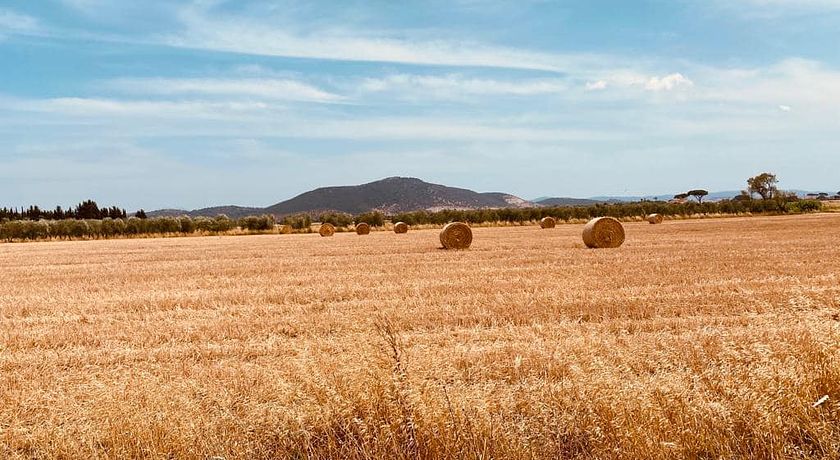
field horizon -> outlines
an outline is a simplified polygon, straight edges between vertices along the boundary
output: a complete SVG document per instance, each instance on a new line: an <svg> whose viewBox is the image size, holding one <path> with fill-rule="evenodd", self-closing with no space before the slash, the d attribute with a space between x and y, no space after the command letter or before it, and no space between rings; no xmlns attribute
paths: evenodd
<svg viewBox="0 0 840 460"><path fill-rule="evenodd" d="M836 241L840 214L669 221L662 225L626 223L627 242L616 250L586 250L579 236L583 225L569 224L545 231L535 227L476 228L471 250L441 251L436 230L415 230L403 235L377 231L367 236L344 233L331 238L303 235L107 240L0 245L4 292L0 299L0 454L5 458L521 458L836 458L840 445L840 250Z"/></svg>

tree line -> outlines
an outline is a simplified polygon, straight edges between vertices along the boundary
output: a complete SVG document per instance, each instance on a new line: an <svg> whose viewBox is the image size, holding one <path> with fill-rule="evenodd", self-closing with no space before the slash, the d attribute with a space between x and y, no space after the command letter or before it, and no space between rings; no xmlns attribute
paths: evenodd
<svg viewBox="0 0 840 460"><path fill-rule="evenodd" d="M197 233L214 234L229 232L238 228L250 232L261 232L274 231L276 224L274 217L269 215L247 217L236 220L221 215L214 218L202 217L160 217L143 219L136 217L122 218L43 220L16 220L0 219L0 240L9 241L41 240L48 239L90 239L141 236L142 235L184 235Z"/></svg>
<svg viewBox="0 0 840 460"><path fill-rule="evenodd" d="M619 218L634 218L656 213L666 216L690 216L700 214L777 214L811 212L820 210L822 205L817 200L798 200L794 201L774 200L753 200L747 201L728 200L716 202L693 202L675 203L656 201L646 201L631 203L607 203L588 206L573 206L504 209L460 210L445 210L437 212L421 211L397 214L392 217L393 221L401 221L411 225L419 225L428 224L441 225L454 221L461 221L474 224L492 222L523 223L537 221L545 217L552 217L561 221L586 220L597 217L609 216Z"/></svg>
<svg viewBox="0 0 840 460"><path fill-rule="evenodd" d="M389 219L394 222L401 221L411 225L442 225L456 220L474 224L501 222L522 224L536 221L549 216L563 221L582 220L605 216L621 218L635 218L657 213L667 216L690 216L700 214L777 214L819 211L822 205L819 201L794 199L778 194L775 198L758 200L726 200L715 202L681 202L646 201L631 203L607 203L588 206L571 206L466 210L418 211L387 216L376 211L358 215L327 213L317 216L318 221L331 223L339 227L348 227L361 221L380 228ZM250 216L235 220L222 215L214 218L202 217L160 217L143 219L136 217L123 218L43 220L12 220L0 217L0 240L10 241L19 240L106 238L162 234L187 234L200 233L215 234L229 232L238 228L250 232L270 232L275 230L277 222L272 215ZM309 214L286 216L280 223L299 231L309 232L314 219Z"/></svg>
<svg viewBox="0 0 840 460"><path fill-rule="evenodd" d="M518 224L537 221L545 217L552 217L562 221L585 220L597 217L608 216L620 218L639 218L655 213L667 216L690 216L700 214L724 214L728 215L751 214L781 214L819 211L822 206L818 200L802 200L790 195L777 193L774 198L760 199L745 199L736 198L714 202L703 202L701 197L695 201L676 202L654 201L644 201L628 203L604 203L587 206L567 206L463 210L419 211L400 213L389 216L379 212L372 212L356 215L341 213L324 213L313 217L307 214L300 214L286 217L280 222L298 230L308 229L312 225L313 221L332 224L338 227L348 227L356 223L364 222L375 227L385 225L386 220L397 222L401 221L411 225L442 225L455 221L461 221L473 224L500 222Z"/></svg>
<svg viewBox="0 0 840 460"><path fill-rule="evenodd" d="M65 210L59 206L52 210L44 210L37 206L30 206L19 210L16 208L0 208L0 219L17 220L53 220L76 219L103 219L107 218L116 219L123 219L127 218L127 214L125 210L116 206L100 208L95 201L90 200L86 200L72 208ZM144 212L142 217L146 217Z"/></svg>

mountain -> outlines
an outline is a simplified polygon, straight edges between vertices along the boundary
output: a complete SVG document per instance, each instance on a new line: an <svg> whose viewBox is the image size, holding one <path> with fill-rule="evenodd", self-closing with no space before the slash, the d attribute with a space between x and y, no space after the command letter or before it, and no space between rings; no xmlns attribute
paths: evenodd
<svg viewBox="0 0 840 460"><path fill-rule="evenodd" d="M360 185L319 188L266 208L266 212L279 216L297 213L333 211L355 214L371 211L378 211L388 214L421 210L435 211L445 209L470 209L523 207L534 206L532 203L512 195L501 193L480 193L470 190L429 183L415 178L391 177L382 180Z"/></svg>
<svg viewBox="0 0 840 460"><path fill-rule="evenodd" d="M519 208L541 206L584 206L599 203L615 203L648 200L670 200L674 194L652 196L601 196L585 198L547 197L529 201L510 194L494 192L481 193L466 189L425 182L417 178L401 177L392 177L373 182L359 185L325 187L306 192L290 199L265 208L234 206L219 206L190 211L175 209L166 209L148 212L149 217L187 215L193 217L203 216L210 217L222 214L232 218L271 213L277 217L299 213L317 214L323 212L340 212L354 214L377 211L389 214L422 210L435 211L447 209ZM712 201L734 197L740 193L735 190L709 193L705 200ZM805 193L797 190L801 196Z"/></svg>
<svg viewBox="0 0 840 460"><path fill-rule="evenodd" d="M232 218L263 214L272 214L278 217L299 213L342 212L352 214L358 214L371 211L378 211L389 214L422 210L436 211L446 209L522 208L537 206L533 203L510 194L493 192L481 193L466 189L428 183L416 178L392 177L361 185L328 187L320 188L307 192L290 199L265 208L233 206L222 206L189 211L177 209L164 209L146 213L151 217L187 215L191 217L205 216L210 218L223 213Z"/></svg>

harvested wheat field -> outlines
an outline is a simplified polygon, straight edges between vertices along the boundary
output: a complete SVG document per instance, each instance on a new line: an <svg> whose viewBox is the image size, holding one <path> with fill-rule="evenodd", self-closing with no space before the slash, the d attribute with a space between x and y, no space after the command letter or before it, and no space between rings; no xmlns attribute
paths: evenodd
<svg viewBox="0 0 840 460"><path fill-rule="evenodd" d="M399 235L375 231L366 239L346 232L322 239L317 234L15 244L0 244L0 458L228 458L838 458L840 447L840 214L811 216L674 221L667 225L625 224L627 239L619 249L587 250L581 240L582 225L561 225L548 234L537 227L478 228L468 251L441 251L436 229Z"/></svg>

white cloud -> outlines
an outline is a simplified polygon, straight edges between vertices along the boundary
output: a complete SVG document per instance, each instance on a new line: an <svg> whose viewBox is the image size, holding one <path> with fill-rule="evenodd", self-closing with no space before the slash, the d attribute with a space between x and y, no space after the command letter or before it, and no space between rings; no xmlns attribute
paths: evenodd
<svg viewBox="0 0 840 460"><path fill-rule="evenodd" d="M17 130L16 123L28 127L34 122L21 113L35 113L39 124L49 125L54 136L60 133L74 137L88 137L91 131L97 132L99 137L129 138L144 137L190 137L213 136L283 137L306 139L336 139L402 141L409 140L434 140L502 142L561 142L605 137L604 133L593 130L536 126L529 121L489 118L479 120L455 116L447 118L418 116L364 116L348 118L339 114L308 114L260 103L143 101L125 101L109 99L60 98L44 100L18 100L0 104L0 115L4 109L18 112L15 123L5 125L0 133Z"/></svg>
<svg viewBox="0 0 840 460"><path fill-rule="evenodd" d="M733 105L740 104L752 104L766 109L768 102L784 98L786 106L797 107L797 112L804 113L805 111L834 113L835 121L840 118L840 71L828 68L817 62L801 59L787 59L769 67L753 69L735 69L699 68L695 71L703 74L704 85L695 94L695 98Z"/></svg>
<svg viewBox="0 0 840 460"><path fill-rule="evenodd" d="M792 110L791 106L785 105L780 105L779 104L778 109L784 112L789 112Z"/></svg>
<svg viewBox="0 0 840 460"><path fill-rule="evenodd" d="M321 102L338 102L344 99L343 97L323 90L303 82L287 79L269 79L255 78L233 79L167 79L143 78L141 79L120 79L109 82L108 86L122 91L141 94L172 95L196 94L218 96L243 96L275 100L287 100Z"/></svg>
<svg viewBox="0 0 840 460"><path fill-rule="evenodd" d="M605 80L597 80L599 81L591 82L587 82L585 86L586 90L589 91L594 91L603 90L607 88L608 84Z"/></svg>
<svg viewBox="0 0 840 460"><path fill-rule="evenodd" d="M797 17L804 17L823 14L835 14L840 11L840 1L836 0L715 0L709 3L715 8L722 10L722 14L728 15L733 14L749 19L781 21L787 21Z"/></svg>
<svg viewBox="0 0 840 460"><path fill-rule="evenodd" d="M267 104L258 102L234 102L174 101L134 101L94 98L81 98L69 97L30 101L15 101L8 107L16 110L64 115L99 117L105 116L136 117L150 116L164 120L170 118L229 118L234 116L238 113L244 113L256 111L264 111L270 108Z"/></svg>
<svg viewBox="0 0 840 460"><path fill-rule="evenodd" d="M563 92L568 87L562 80L554 79L496 80L492 79L466 78L460 75L452 74L442 76L426 75L396 74L381 78L369 78L364 80L360 86L361 90L365 92L398 92L415 97L454 97L466 95L475 95L498 96L508 95L513 96L525 96L542 95Z"/></svg>
<svg viewBox="0 0 840 460"><path fill-rule="evenodd" d="M40 27L37 19L36 18L5 9L0 9L0 36L6 33L33 33L38 31Z"/></svg>
<svg viewBox="0 0 840 460"><path fill-rule="evenodd" d="M464 41L440 40L418 40L395 38L386 34L364 33L342 29L324 29L299 32L292 27L283 27L276 24L266 24L253 19L230 17L215 19L193 8L182 10L180 17L184 28L183 32L163 37L162 42L171 46L258 55L357 61L389 62L409 64L440 65L467 67L479 66L539 70L559 72L573 63L593 59L583 55L558 55Z"/></svg>
<svg viewBox="0 0 840 460"><path fill-rule="evenodd" d="M671 91L683 88L689 88L695 85L693 81L680 73L673 73L662 76L652 76L632 70L618 70L602 76L599 80L586 82L585 89L589 91L603 90L610 86L621 88L642 88L648 91L660 92L661 91Z"/></svg>
<svg viewBox="0 0 840 460"><path fill-rule="evenodd" d="M103 0L58 0L63 4L68 7L78 10L85 11L89 11L101 8L106 5Z"/></svg>
<svg viewBox="0 0 840 460"><path fill-rule="evenodd" d="M673 73L660 78L658 77L652 77L646 82L645 87L646 90L655 91L670 91L680 87L689 87L693 86L693 82L681 74L679 73Z"/></svg>
<svg viewBox="0 0 840 460"><path fill-rule="evenodd" d="M806 8L811 9L840 9L840 0L741 0L741 2L753 7L766 7L787 8L802 9Z"/></svg>

